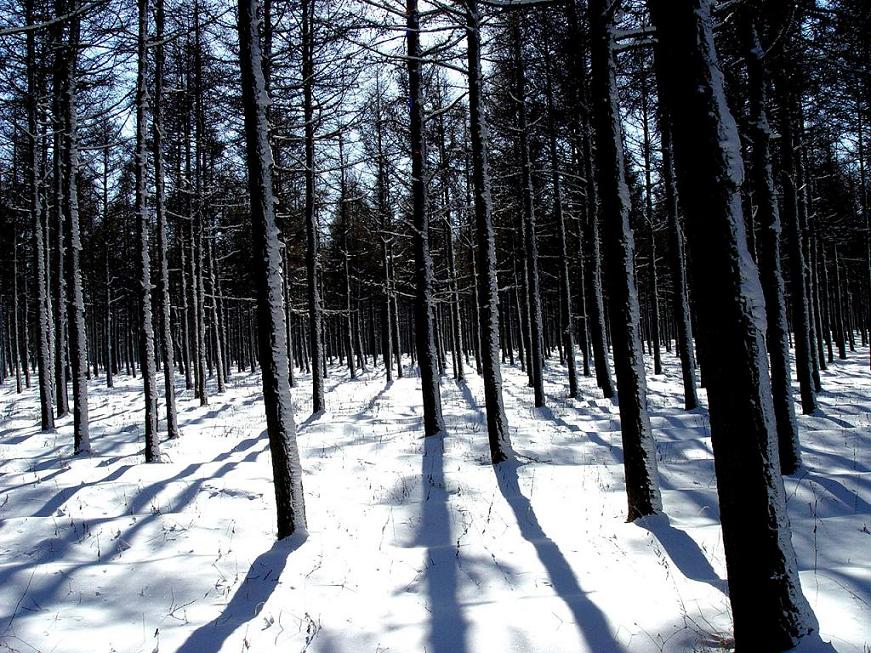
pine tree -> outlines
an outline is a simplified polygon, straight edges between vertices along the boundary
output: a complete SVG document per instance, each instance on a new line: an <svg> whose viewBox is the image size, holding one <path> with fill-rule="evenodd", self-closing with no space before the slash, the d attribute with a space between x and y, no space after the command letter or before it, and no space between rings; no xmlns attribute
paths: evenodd
<svg viewBox="0 0 871 653"><path fill-rule="evenodd" d="M667 102L672 112L679 186L686 215L691 270L698 313L701 361L706 380L725 553L737 650L785 651L817 626L802 592L790 532L775 440L776 436L762 325L763 300L758 273L748 251L740 193L744 179L737 127L725 99L723 78L714 48L710 0L649 0L656 28Z"/></svg>
<svg viewBox="0 0 871 653"><path fill-rule="evenodd" d="M605 227L606 261L614 356L624 456L629 521L660 511L662 507L657 477L656 450L647 409L645 373L641 350L640 311L634 277L634 240L629 221L630 198L626 181L622 142L622 130L617 103L616 76L614 57L614 7L600 0L590 0L588 7L591 31L592 83L592 112L596 138L596 165L603 223Z"/></svg>
<svg viewBox="0 0 871 653"><path fill-rule="evenodd" d="M238 0L238 23L248 179L251 209L254 272L258 298L257 304L262 383L275 488L277 515L277 535L279 539L306 533L306 519L301 467L292 406L287 353L284 298L281 274L281 245L275 220L272 175L273 161L269 142L266 112L268 101L263 74L258 0Z"/></svg>

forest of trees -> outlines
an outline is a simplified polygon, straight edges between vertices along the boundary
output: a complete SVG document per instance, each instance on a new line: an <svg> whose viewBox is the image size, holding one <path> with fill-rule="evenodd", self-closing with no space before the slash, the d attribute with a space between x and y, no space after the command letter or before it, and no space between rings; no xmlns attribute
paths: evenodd
<svg viewBox="0 0 871 653"><path fill-rule="evenodd" d="M278 538L306 532L306 512L291 395L300 377L310 378L314 414L327 409L324 377L336 362L355 375L382 367L387 379L420 375L424 434L446 438L439 378L483 377L490 453L494 466L514 461L500 368L515 364L527 373L536 408L545 406L544 366L561 363L567 396L579 396L578 377L593 376L603 398L619 398L629 521L662 511L644 360L660 375L665 357L679 359L685 410L708 407L737 650L787 650L817 626L802 592L789 533L782 476L802 467L797 415L815 412L823 369L867 344L871 333L871 242L868 171L871 112L871 7L866 0L271 0L0 0L0 384L38 388L43 431L71 413L77 455L90 452L88 388L126 374L142 381L144 461L161 462L161 441L185 436L176 416L176 389L190 390L202 405L218 402L237 371L260 372L275 486Z"/></svg>

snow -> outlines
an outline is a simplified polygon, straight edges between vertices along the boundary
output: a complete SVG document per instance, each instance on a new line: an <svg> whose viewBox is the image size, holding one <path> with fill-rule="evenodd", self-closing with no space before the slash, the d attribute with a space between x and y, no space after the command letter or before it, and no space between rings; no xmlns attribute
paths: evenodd
<svg viewBox="0 0 871 653"><path fill-rule="evenodd" d="M40 434L37 390L16 396L12 387L0 388L0 650L23 651L422 651L461 653L466 651L635 652L729 650L730 617L708 424L704 409L684 412L679 361L666 354L664 375L647 375L665 514L627 524L617 405L600 397L593 378L580 377L580 400L568 400L564 369L550 362L545 375L548 408L535 409L525 373L503 366L505 403L519 462L490 466L481 378L470 371L467 385L441 379L446 435L423 438L419 377L405 377L386 385L382 368L351 381L339 366L330 370L328 411L310 418L310 376L302 376L294 396L308 512L308 540L274 541L274 502L259 375L233 375L225 393L203 408L181 382L177 388L181 439L163 443L164 465L143 463L141 380L119 375L112 391L100 380L90 382L92 457L72 457L72 418L59 419L58 433ZM871 385L866 347L846 361L836 361L824 375L818 413L800 417L804 467L785 484L803 588L819 619L822 637L842 653L865 651L871 642L871 560L868 555L871 506ZM827 649L810 639L797 649L809 653Z"/></svg>

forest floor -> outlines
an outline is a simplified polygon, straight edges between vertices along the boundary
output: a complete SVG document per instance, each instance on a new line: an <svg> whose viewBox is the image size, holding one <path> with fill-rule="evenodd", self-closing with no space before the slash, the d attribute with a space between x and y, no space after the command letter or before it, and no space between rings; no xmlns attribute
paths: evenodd
<svg viewBox="0 0 871 653"><path fill-rule="evenodd" d="M180 440L163 443L164 464L143 463L141 381L121 376L109 391L101 378L90 383L93 456L72 458L72 420L62 419L55 434L38 432L38 403L33 389L17 396L9 384L0 390L0 651L140 651L429 652L433 653L729 651L731 621L706 410L683 411L677 362L666 354L666 374L648 377L650 406L658 449L665 516L627 524L617 405L601 398L592 379L581 379L581 400L569 400L559 364L548 367L548 409L534 409L523 371L505 366L505 397L513 441L522 461L497 475L489 463L481 381L473 372L465 386L445 377L441 385L447 437L422 439L419 378L403 378L386 387L382 369L352 381L337 367L328 378L327 413L311 420L307 378L295 392L310 534L306 542L274 542L274 502L258 375L234 374L230 389L204 407L179 386ZM785 483L803 587L817 614L822 636L843 653L871 651L871 385L867 347L824 371L819 413L800 417L805 466Z"/></svg>

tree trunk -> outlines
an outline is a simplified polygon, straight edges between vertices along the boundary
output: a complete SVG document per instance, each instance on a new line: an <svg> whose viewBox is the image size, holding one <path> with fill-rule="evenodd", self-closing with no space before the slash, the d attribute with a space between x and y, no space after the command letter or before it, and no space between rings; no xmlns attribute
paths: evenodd
<svg viewBox="0 0 871 653"><path fill-rule="evenodd" d="M710 410L710 416L736 651L778 651L793 647L799 638L816 628L814 615L803 596L790 535L784 489L779 469L773 409L763 333L763 300L758 273L748 250L741 200L743 169L737 127L726 103L723 78L714 47L709 0L648 0L657 30L667 103L672 113L681 197L686 213L691 265L698 316L698 334Z"/></svg>
<svg viewBox="0 0 871 653"><path fill-rule="evenodd" d="M649 227L650 245L649 277L650 281L650 299L651 313L649 317L652 349L654 361L654 375L662 375L659 290L658 277L656 265L657 254L656 237L656 227L654 219L652 189L651 140L650 136L649 121L647 73L643 68L641 72L641 101L643 141L642 139L645 183L645 219Z"/></svg>
<svg viewBox="0 0 871 653"><path fill-rule="evenodd" d="M66 48L63 42L63 23L59 22L50 32L52 45L54 50L53 75L54 96L52 105L54 134L53 139L53 152L54 204L57 251L55 259L55 330L54 369L56 416L60 418L69 414L69 404L67 384L67 329L68 323L66 277L66 238L67 228L64 207L64 178L66 171L63 151L65 147L64 132L66 121L64 110L65 79L67 74L65 56ZM65 8L56 0L56 14L60 16L65 14Z"/></svg>
<svg viewBox="0 0 871 653"><path fill-rule="evenodd" d="M199 1L194 1L195 40L194 48L195 120L195 185L196 211L193 226L192 278L194 298L194 312L196 324L197 376L197 393L201 406L208 405L208 394L206 380L207 361L206 356L207 343L205 322L204 255L203 239L205 203L203 182L205 153L203 143L205 128L204 105L202 78L202 60L201 31Z"/></svg>
<svg viewBox="0 0 871 653"><path fill-rule="evenodd" d="M834 323L835 339L838 349L839 359L844 360L847 358L846 349L846 322L844 314L844 305L841 276L841 267L837 244L833 248L833 257L834 277L833 281L834 289Z"/></svg>
<svg viewBox="0 0 871 653"><path fill-rule="evenodd" d="M655 52L655 65L657 73L657 92L659 96L659 111L658 116L662 154L661 175L664 188L664 200L672 246L672 265L671 270L674 298L674 317L675 321L678 353L680 358L686 411L698 408L699 402L696 385L694 348L691 316L687 283L686 262L683 231L678 210L678 198L675 178L672 142L672 124L664 93L661 86L665 71L662 72L660 59Z"/></svg>
<svg viewBox="0 0 871 653"><path fill-rule="evenodd" d="M162 110L164 55L164 0L155 0L155 9L156 35L153 111L153 151L155 182L155 208L157 220L157 252L159 269L157 286L160 315L158 319L161 341L161 358L163 366L165 399L167 419L167 434L170 439L176 438L179 434L176 410L174 379L174 350L172 336L170 285L167 245L167 221L163 167L163 133Z"/></svg>
<svg viewBox="0 0 871 653"><path fill-rule="evenodd" d="M476 237L478 320L480 336L480 349L491 460L496 464L514 457L502 395L502 379L499 358L499 332L497 264L490 187L490 174L487 149L487 127L481 96L480 16L476 0L464 0L466 12L466 23L470 136L472 155L472 183L474 190Z"/></svg>
<svg viewBox="0 0 871 653"><path fill-rule="evenodd" d="M33 249L37 291L37 332L36 337L40 403L41 431L47 431L54 429L54 425L51 349L50 345L51 319L47 278L46 252L45 251L40 187L41 171L40 163L41 159L37 115L37 93L35 41L35 33L31 29L26 35L27 61L27 81L26 104L29 140L28 145L28 179L31 207L31 220L34 231ZM26 24L30 26L34 24L34 0L25 0Z"/></svg>
<svg viewBox="0 0 871 653"><path fill-rule="evenodd" d="M784 282L781 272L780 245L781 227L770 157L770 130L766 112L767 84L763 52L750 9L746 9L744 29L750 106L749 123L753 156L752 169L752 187L758 209L757 215L760 226L759 251L758 259L767 315L767 346L769 355L774 413L776 423L781 471L791 475L800 465L800 447L792 394L788 331L784 293Z"/></svg>
<svg viewBox="0 0 871 653"><path fill-rule="evenodd" d="M269 143L266 110L268 101L262 71L262 58L259 40L258 0L239 0L238 23L249 193L251 206L254 276L258 299L258 322L263 394L273 471L277 513L277 535L279 539L306 532L306 520L300 458L297 445L289 376L286 339L285 312L281 271L281 245L275 220L272 181L272 155Z"/></svg>
<svg viewBox="0 0 871 653"><path fill-rule="evenodd" d="M429 225L425 181L425 163L421 82L421 53L419 39L420 28L417 0L406 0L407 31L407 63L409 83L410 126L412 174L411 185L415 256L415 334L422 389L424 414L424 428L426 435L433 435L444 430L439 383L439 369L435 346L434 304L432 294L433 266L429 243Z"/></svg>
<svg viewBox="0 0 871 653"><path fill-rule="evenodd" d="M535 211L533 198L534 194L528 138L528 123L525 99L525 76L522 57L522 39L519 18L515 11L511 18L512 45L515 80L515 96L517 116L517 135L519 148L521 171L521 186L525 251L525 265L528 299L530 330L530 365L535 407L541 407L545 405L543 374L543 344L544 334L539 276L538 247Z"/></svg>
<svg viewBox="0 0 871 653"><path fill-rule="evenodd" d="M66 227L65 234L66 258L66 282L69 341L74 404L74 452L78 454L90 452L87 375L87 350L82 279L80 264L81 243L79 229L77 178L79 163L76 106L76 72L79 41L79 17L77 13L69 22L67 40L64 46L64 56L61 90L61 113L64 119L62 137L63 149L63 210ZM76 9L77 0L73 0L67 8L71 13Z"/></svg>
<svg viewBox="0 0 871 653"><path fill-rule="evenodd" d="M551 72L550 42L545 47L547 121L548 125L552 191L554 196L554 215L559 243L559 261L560 319L560 332L567 367L569 386L569 398L578 397L577 375L574 336L574 323L572 313L572 292L569 272L568 249L565 220L562 201L562 188L557 143L557 135L554 117L555 113Z"/></svg>
<svg viewBox="0 0 871 653"><path fill-rule="evenodd" d="M606 271L608 283L612 341L619 402L628 506L628 522L660 511L662 507L657 477L656 450L647 409L645 369L641 352L640 313L634 277L634 242L629 220L630 200L625 175L621 125L617 100L616 73L613 45L615 27L613 15L603 0L591 0L588 6L591 27L592 83L592 109L596 138L597 183L601 196L602 220L606 230Z"/></svg>
<svg viewBox="0 0 871 653"><path fill-rule="evenodd" d="M314 0L301 0L302 18L301 33L304 116L305 178L305 197L304 216L307 242L306 257L308 280L309 328L311 349L312 397L312 414L322 413L326 408L323 370L325 363L323 350L321 302L319 288L317 218L315 212L314 177L314 113L313 100L314 68L313 58L314 54L313 29Z"/></svg>
<svg viewBox="0 0 871 653"><path fill-rule="evenodd" d="M789 64L786 57L781 56L777 61L780 74L776 80L778 109L780 113L780 128L781 180L784 224L786 228L790 262L789 275L796 371L800 388L803 414L811 414L818 408L814 389L811 350L810 322L805 279L805 259L803 237L799 214L798 190L796 182L797 167L795 161L795 105L791 83L782 67Z"/></svg>
<svg viewBox="0 0 871 653"><path fill-rule="evenodd" d="M140 351L140 361L144 390L145 412L145 459L147 463L160 462L157 407L157 396L153 323L152 315L148 212L146 205L147 179L146 118L147 88L146 83L148 24L148 0L138 0L138 55L137 84L135 100L136 118L135 183L135 210L137 226L137 237L140 254L140 268L139 307L141 319L138 328Z"/></svg>
<svg viewBox="0 0 871 653"><path fill-rule="evenodd" d="M584 165L579 175L586 180L586 198L582 230L583 239L589 248L587 260L586 279L589 316L588 331L592 345L597 383L605 398L611 398L615 395L608 352L602 282L602 261L599 234L599 195L593 157L591 116L588 104L586 57L586 41L584 33L581 29L574 2L570 2L567 17L576 48L575 61L579 97L577 98L581 139L581 159Z"/></svg>

